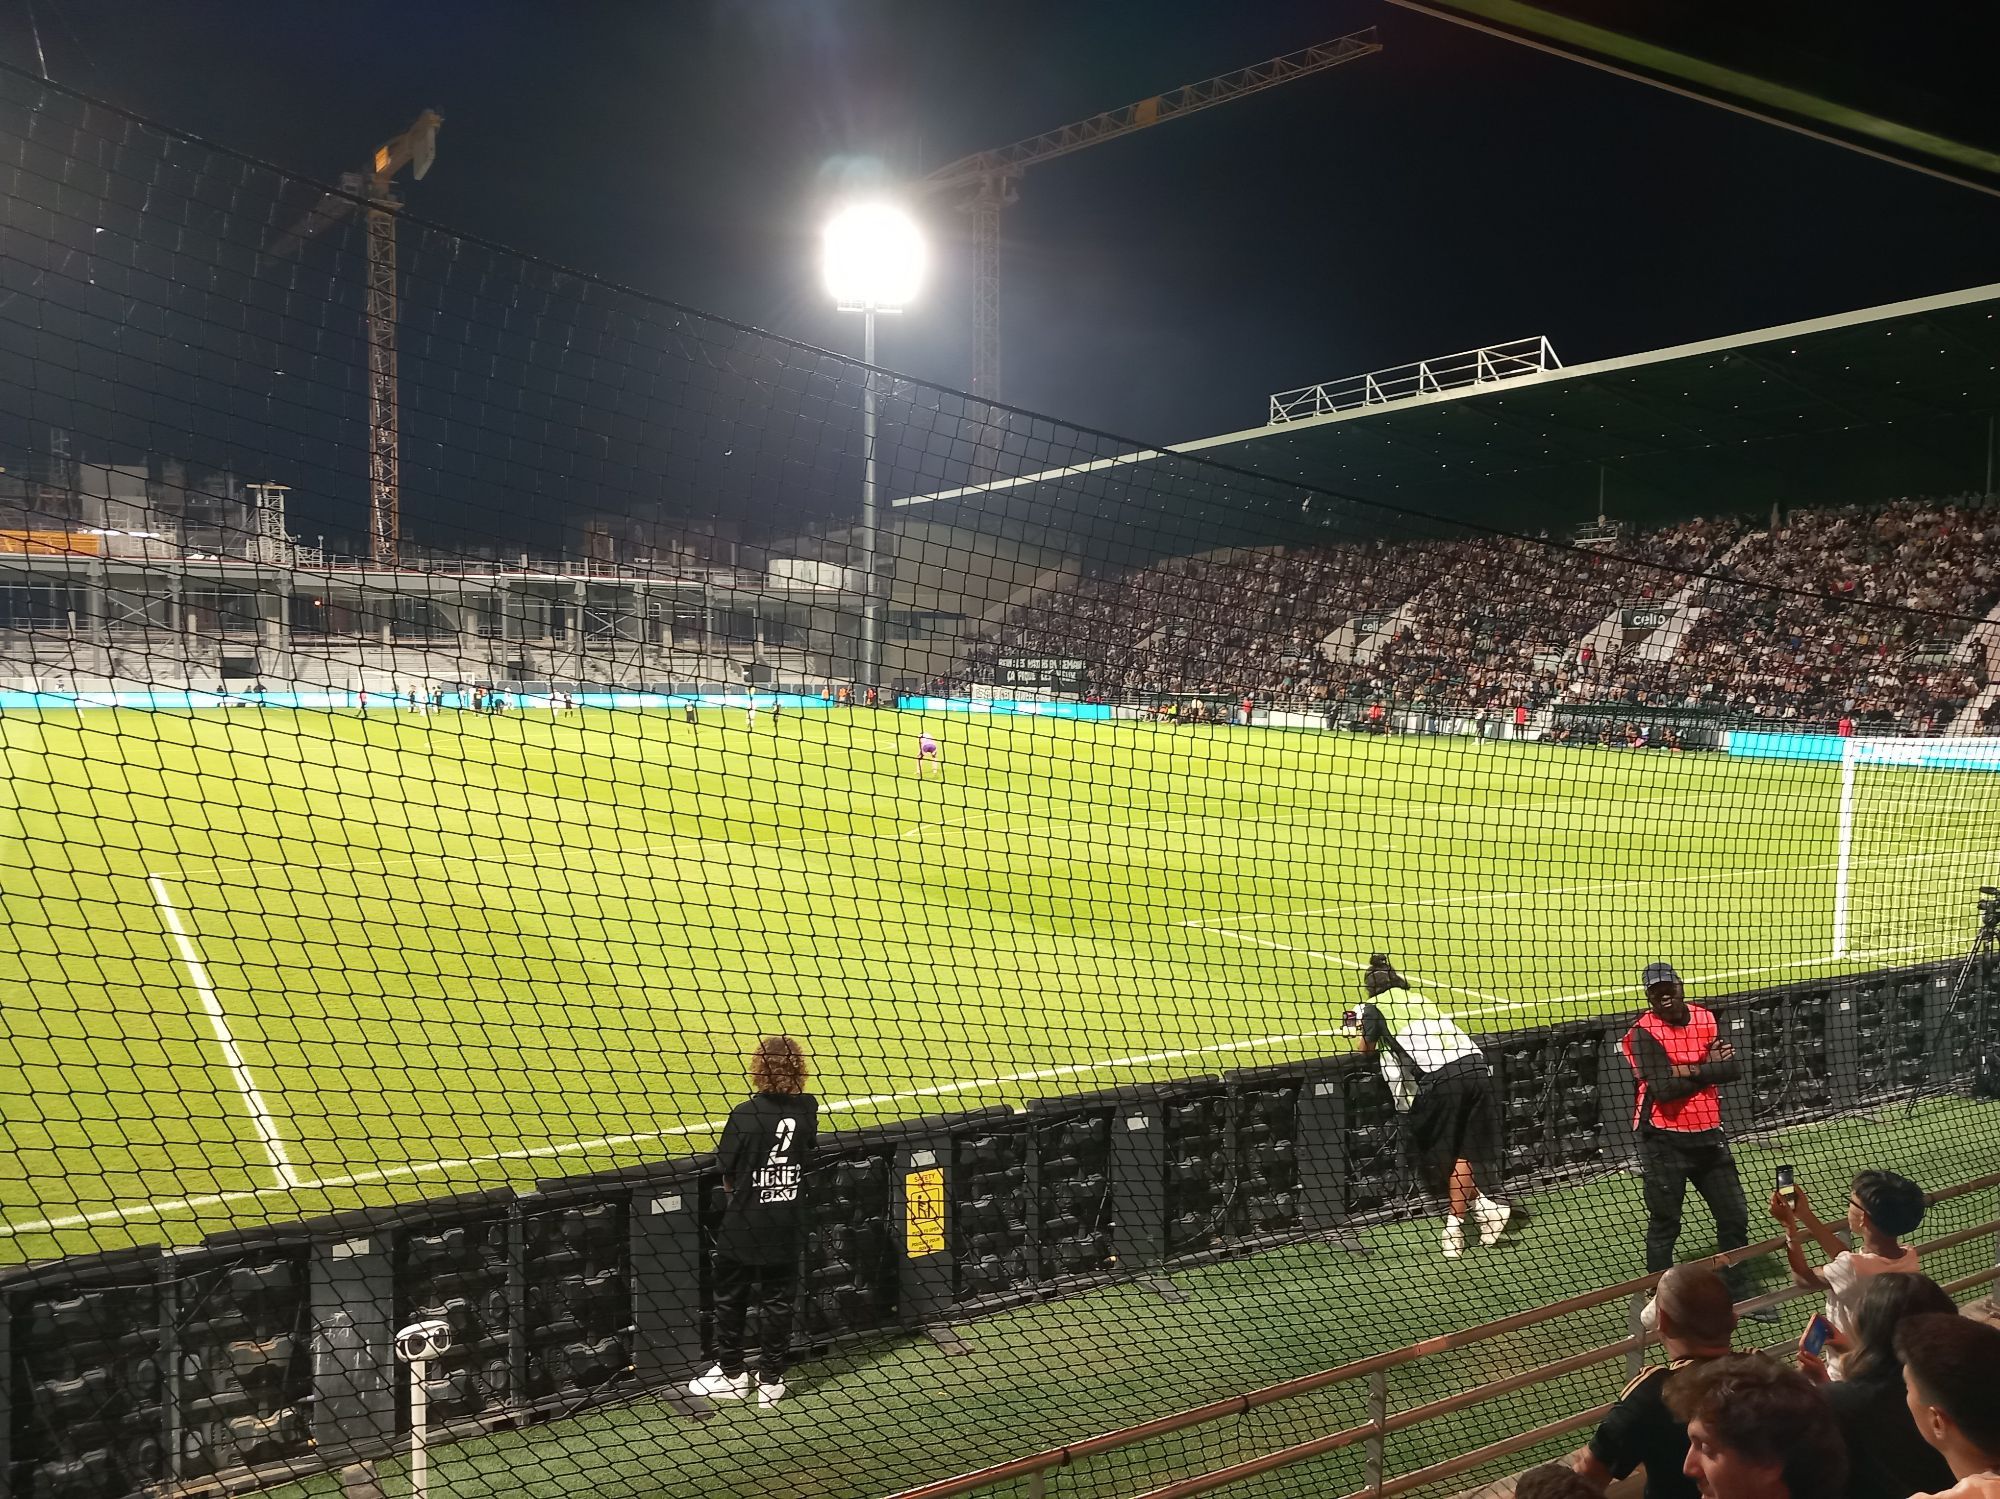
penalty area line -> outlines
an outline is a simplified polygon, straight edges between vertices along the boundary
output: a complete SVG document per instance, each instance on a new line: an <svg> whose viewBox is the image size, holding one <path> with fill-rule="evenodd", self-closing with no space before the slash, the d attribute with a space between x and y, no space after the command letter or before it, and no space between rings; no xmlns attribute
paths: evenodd
<svg viewBox="0 0 2000 1499"><path fill-rule="evenodd" d="M254 1128L265 1148L280 1188L291 1189L301 1185L277 1128L275 1117L263 1098L240 1051L210 977L159 875L148 873L147 881L163 920L176 945L190 981L200 999L226 1063L243 1098Z"/></svg>
<svg viewBox="0 0 2000 1499"><path fill-rule="evenodd" d="M299 1179L289 1169L285 1185L141 1202L125 1206L22 1223L0 1223L0 1239L55 1232L289 1196L295 1193L361 1187L513 1161L526 1161L721 1131L727 1120L709 1120L659 1130L602 1137L374 1169L331 1177ZM1211 1055L1223 1055L1342 1036L1340 1028L1327 1028L1280 1034L1014 1072L993 1077L967 1079L910 1090L835 1100L821 1105L824 1113L846 1112L897 1103L957 1095L1029 1081L1045 1081Z"/></svg>

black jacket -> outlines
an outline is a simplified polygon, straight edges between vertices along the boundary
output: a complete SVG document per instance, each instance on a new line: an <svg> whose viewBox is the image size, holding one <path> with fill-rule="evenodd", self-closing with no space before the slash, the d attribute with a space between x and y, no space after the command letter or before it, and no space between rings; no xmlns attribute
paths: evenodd
<svg viewBox="0 0 2000 1499"><path fill-rule="evenodd" d="M1904 1380L1894 1371L1879 1379L1864 1370L1859 1376L1826 1385L1824 1393L1847 1444L1850 1459L1847 1499L1906 1499L1910 1494L1943 1492L1956 1482L1943 1457L1922 1438L1906 1404Z"/></svg>
<svg viewBox="0 0 2000 1499"><path fill-rule="evenodd" d="M728 1197L715 1245L716 1253L744 1263L779 1264L796 1255L805 1174L810 1165L817 1135L817 1104L812 1095L759 1094L734 1107L718 1144L717 1155Z"/></svg>

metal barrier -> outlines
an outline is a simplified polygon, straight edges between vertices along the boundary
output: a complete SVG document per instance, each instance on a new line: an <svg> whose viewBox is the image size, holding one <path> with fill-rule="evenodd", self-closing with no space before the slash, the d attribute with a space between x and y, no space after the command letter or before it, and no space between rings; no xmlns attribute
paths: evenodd
<svg viewBox="0 0 2000 1499"><path fill-rule="evenodd" d="M1395 1433L1643 1350L1653 1337L1639 1333L1391 1415L1388 1379L1396 1369L1624 1298L1635 1302L1660 1279L1651 1274L1435 1338L948 1479L900 1491L890 1499L951 1499L1025 1477L1031 1499L1042 1499L1050 1473L1147 1441L1360 1380L1368 1383L1371 1419L1255 1458L1146 1490L1138 1499L1185 1499L1354 1446L1366 1446L1369 1483L1347 1499L1382 1499L1477 1470L1509 1455L1595 1425L1612 1407L1605 1403L1402 1476L1386 1476L1386 1442ZM2000 1280L2000 1211L1992 1218L1919 1245L1929 1255L1990 1235L1995 1239L1995 1265L1945 1284L1955 1296ZM1932 1204L2000 1186L2000 1171L1928 1194ZM1783 1249L1785 1240L1780 1236L1705 1261L1721 1267ZM1791 1287L1758 1297L1745 1305L1761 1308L1824 1293L1810 1288Z"/></svg>
<svg viewBox="0 0 2000 1499"><path fill-rule="evenodd" d="M412 1319L442 1319L453 1331L451 1351L425 1366L428 1430L445 1438L546 1419L689 1378L705 1358L709 1315L708 1256L720 1198L713 1160L697 1155L596 1175L216 1235L192 1249L125 1251L0 1271L0 1499L118 1499L165 1483L180 1490L245 1487L385 1454L409 1429L408 1391L390 1341ZM808 1180L798 1327L812 1348L935 1326L1013 1305L1421 1211L1384 1087L1371 1064L1351 1054L1077 1096L827 1133ZM1994 1015L1990 982L1978 985L1973 1015L1945 1013L1954 965L1935 964L1740 994L1713 1004L1746 1065L1746 1084L1726 1091L1731 1129L1741 1135L1849 1112L1917 1088L1956 1087ZM1614 1052L1626 1020L1609 1017L1485 1038L1500 1100L1509 1183L1517 1189L1619 1170L1633 1155L1631 1076ZM1403 1354L1141 1428L1154 1435L1348 1378L1383 1378ZM1403 1428L1382 1406L1374 1437ZM1461 1347L1465 1333L1423 1348Z"/></svg>

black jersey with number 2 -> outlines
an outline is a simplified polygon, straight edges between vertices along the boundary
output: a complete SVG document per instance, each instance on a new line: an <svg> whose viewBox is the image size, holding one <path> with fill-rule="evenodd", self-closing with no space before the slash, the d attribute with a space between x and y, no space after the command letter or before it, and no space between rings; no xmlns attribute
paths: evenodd
<svg viewBox="0 0 2000 1499"><path fill-rule="evenodd" d="M730 1191L715 1245L717 1253L745 1263L779 1263L796 1253L805 1172L810 1164L817 1133L817 1105L813 1095L758 1094L733 1108L717 1148L718 1164Z"/></svg>

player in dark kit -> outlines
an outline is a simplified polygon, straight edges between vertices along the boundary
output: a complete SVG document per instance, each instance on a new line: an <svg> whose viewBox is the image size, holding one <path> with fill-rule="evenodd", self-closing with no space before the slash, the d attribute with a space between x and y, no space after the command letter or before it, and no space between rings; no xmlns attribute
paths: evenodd
<svg viewBox="0 0 2000 1499"><path fill-rule="evenodd" d="M755 1392L760 1405L772 1405L785 1395L784 1376L796 1289L803 1182L817 1138L817 1104L804 1090L808 1066L803 1048L789 1036L764 1037L751 1058L750 1074L756 1095L734 1107L716 1150L727 1200L714 1247L715 1365L689 1385L689 1393L713 1399L742 1399L752 1392L744 1356L745 1325L753 1294L759 1306L759 1365Z"/></svg>

